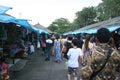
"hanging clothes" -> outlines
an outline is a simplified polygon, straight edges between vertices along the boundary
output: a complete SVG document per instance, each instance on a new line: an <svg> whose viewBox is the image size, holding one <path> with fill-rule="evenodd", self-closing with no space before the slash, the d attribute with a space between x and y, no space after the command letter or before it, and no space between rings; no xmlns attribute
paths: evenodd
<svg viewBox="0 0 120 80"><path fill-rule="evenodd" d="M2 37L1 35L2 39L3 40L7 40L7 31L3 25L2 27Z"/></svg>

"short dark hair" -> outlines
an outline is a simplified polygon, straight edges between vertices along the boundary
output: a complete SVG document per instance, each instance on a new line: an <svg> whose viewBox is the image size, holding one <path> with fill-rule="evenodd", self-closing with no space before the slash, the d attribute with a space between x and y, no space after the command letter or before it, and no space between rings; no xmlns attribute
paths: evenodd
<svg viewBox="0 0 120 80"><path fill-rule="evenodd" d="M57 40L58 39L61 37L58 35L55 36Z"/></svg>
<svg viewBox="0 0 120 80"><path fill-rule="evenodd" d="M78 39L73 39L72 42L74 46L77 46L78 44Z"/></svg>
<svg viewBox="0 0 120 80"><path fill-rule="evenodd" d="M100 28L97 32L96 37L97 35L97 39L98 39L100 43L107 43L109 40L111 36L111 35L110 31L106 28Z"/></svg>
<svg viewBox="0 0 120 80"><path fill-rule="evenodd" d="M81 34L77 34L77 39L81 39Z"/></svg>
<svg viewBox="0 0 120 80"><path fill-rule="evenodd" d="M72 40L73 38L73 36L72 35L68 35L68 40Z"/></svg>

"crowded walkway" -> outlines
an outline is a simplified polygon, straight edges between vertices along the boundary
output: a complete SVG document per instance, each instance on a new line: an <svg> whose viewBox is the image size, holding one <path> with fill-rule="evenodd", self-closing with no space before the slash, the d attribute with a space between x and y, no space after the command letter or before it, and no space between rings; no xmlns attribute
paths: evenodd
<svg viewBox="0 0 120 80"><path fill-rule="evenodd" d="M40 50L38 50L34 53L36 54L29 55L27 59L28 60L26 64L23 69L22 69L19 71L10 71L11 75L11 80L67 80L67 75L66 77L67 71L67 70L64 64L64 61L63 61L60 63L56 63L54 57L55 56L52 56L50 61L45 61L44 59L46 58L40 54L42 54L42 51Z"/></svg>

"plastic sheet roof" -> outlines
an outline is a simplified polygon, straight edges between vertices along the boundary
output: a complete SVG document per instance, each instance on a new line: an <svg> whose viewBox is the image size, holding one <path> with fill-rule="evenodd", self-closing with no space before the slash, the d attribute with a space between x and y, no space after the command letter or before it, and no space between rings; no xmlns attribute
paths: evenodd
<svg viewBox="0 0 120 80"><path fill-rule="evenodd" d="M7 7L3 6L0 5L0 22L3 23L10 23L11 22L22 26L26 28L39 34L40 33L45 32L43 33L48 33L48 32L41 29L36 28L30 25L26 19L16 19L16 18L6 14L4 13L10 9L13 9L11 7Z"/></svg>
<svg viewBox="0 0 120 80"><path fill-rule="evenodd" d="M120 26L111 26L113 27L108 27L109 31L112 32L120 28Z"/></svg>
<svg viewBox="0 0 120 80"><path fill-rule="evenodd" d="M15 23L24 27L32 31L39 33L37 29L32 28L32 26L26 21L28 20L22 19L15 19L10 21L13 23Z"/></svg>
<svg viewBox="0 0 120 80"><path fill-rule="evenodd" d="M100 28L94 29L96 28L92 29L93 28L89 29L77 31L71 32L73 31L66 33L65 34L65 35L72 34L85 33L91 34L96 33L98 32L96 31ZM110 26L112 27L107 27L107 30L108 28L110 32L112 32L120 28L120 26Z"/></svg>
<svg viewBox="0 0 120 80"><path fill-rule="evenodd" d="M11 7L1 6L0 4L0 14L6 14L4 13L10 9L13 9Z"/></svg>
<svg viewBox="0 0 120 80"><path fill-rule="evenodd" d="M4 23L8 23L12 21L13 20L15 20L15 18L11 16L6 15L4 14L5 15L0 15L0 22Z"/></svg>
<svg viewBox="0 0 120 80"><path fill-rule="evenodd" d="M9 22L15 23L22 26L26 28L39 34L43 32L45 33L49 33L48 32L41 29L36 28L31 26L26 19L17 19L14 17L4 14L2 15L0 15L0 22L5 23L11 23Z"/></svg>
<svg viewBox="0 0 120 80"><path fill-rule="evenodd" d="M39 34L43 32L45 33L49 33L41 29L36 28L30 25L26 19L14 19L16 20L11 20L11 22L15 23L22 26L26 28Z"/></svg>

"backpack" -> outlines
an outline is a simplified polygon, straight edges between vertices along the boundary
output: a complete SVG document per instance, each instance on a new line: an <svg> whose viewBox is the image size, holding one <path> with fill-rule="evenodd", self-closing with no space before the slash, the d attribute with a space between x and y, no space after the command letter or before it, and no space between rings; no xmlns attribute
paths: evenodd
<svg viewBox="0 0 120 80"><path fill-rule="evenodd" d="M70 48L72 48L72 47L71 43L67 41L66 43L65 41L64 48L63 47L62 51L64 54L64 58L68 59L68 58L67 54Z"/></svg>
<svg viewBox="0 0 120 80"><path fill-rule="evenodd" d="M67 50L66 52L68 52L71 47L72 49L72 46L70 42L66 42L66 46Z"/></svg>
<svg viewBox="0 0 120 80"><path fill-rule="evenodd" d="M78 48L82 48L83 42L83 40L79 40L78 38L78 45L77 43Z"/></svg>

